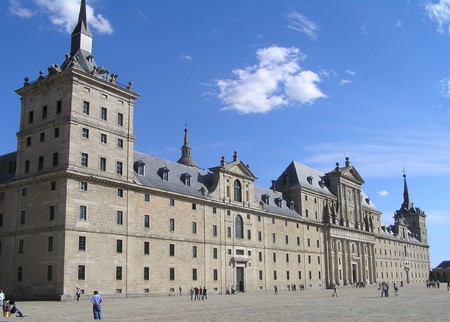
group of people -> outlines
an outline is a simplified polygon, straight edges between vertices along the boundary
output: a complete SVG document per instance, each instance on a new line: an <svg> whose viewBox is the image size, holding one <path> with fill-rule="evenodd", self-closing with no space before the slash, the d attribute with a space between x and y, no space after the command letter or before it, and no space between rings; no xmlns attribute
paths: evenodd
<svg viewBox="0 0 450 322"><path fill-rule="evenodd" d="M378 289L381 290L381 297L388 297L389 295L389 289L390 287L388 283L383 281L384 282L379 283L379 285ZM398 286L395 282L393 285L394 291L394 295L397 296L398 296ZM402 281L401 286L403 286L403 282Z"/></svg>
<svg viewBox="0 0 450 322"><path fill-rule="evenodd" d="M206 300L207 298L207 291L206 287L191 287L190 292L190 296L191 300Z"/></svg>
<svg viewBox="0 0 450 322"><path fill-rule="evenodd" d="M14 300L6 300L6 297L2 289L0 289L0 306L2 307L3 311L3 316L9 317L12 314L16 314L17 317L24 317L24 315L19 309L17 305Z"/></svg>

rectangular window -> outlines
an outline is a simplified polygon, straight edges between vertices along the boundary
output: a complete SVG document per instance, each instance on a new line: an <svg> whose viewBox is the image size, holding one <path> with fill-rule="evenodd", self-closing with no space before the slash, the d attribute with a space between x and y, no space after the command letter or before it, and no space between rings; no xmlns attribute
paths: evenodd
<svg viewBox="0 0 450 322"><path fill-rule="evenodd" d="M150 200L150 195L148 194L144 194L144 200L145 202L149 202Z"/></svg>
<svg viewBox="0 0 450 322"><path fill-rule="evenodd" d="M144 215L144 227L146 228L150 228L150 216L148 215Z"/></svg>
<svg viewBox="0 0 450 322"><path fill-rule="evenodd" d="M40 156L38 160L38 169L39 171L43 170L44 164L44 157L42 156Z"/></svg>
<svg viewBox="0 0 450 322"><path fill-rule="evenodd" d="M175 206L175 201L172 197L169 202L170 207L171 206Z"/></svg>
<svg viewBox="0 0 450 322"><path fill-rule="evenodd" d="M117 191L117 196L121 198L123 198L124 194L124 190L120 188L118 188Z"/></svg>
<svg viewBox="0 0 450 322"><path fill-rule="evenodd" d="M170 231L174 231L175 229L175 219L171 218L169 220L169 229Z"/></svg>
<svg viewBox="0 0 450 322"><path fill-rule="evenodd" d="M117 147L121 149L123 149L123 139L118 138L117 141Z"/></svg>
<svg viewBox="0 0 450 322"><path fill-rule="evenodd" d="M47 281L52 281L53 277L53 267L52 265L48 265L47 268Z"/></svg>
<svg viewBox="0 0 450 322"><path fill-rule="evenodd" d="M116 280L122 280L122 268L121 266L117 266L116 269Z"/></svg>
<svg viewBox="0 0 450 322"><path fill-rule="evenodd" d="M101 107L101 119L107 121L107 108L103 107Z"/></svg>
<svg viewBox="0 0 450 322"><path fill-rule="evenodd" d="M263 280L263 271L261 270L259 270L259 280Z"/></svg>
<svg viewBox="0 0 450 322"><path fill-rule="evenodd" d="M78 248L79 246L79 251L85 251L86 249L86 237L84 236L79 236L79 243Z"/></svg>
<svg viewBox="0 0 450 322"><path fill-rule="evenodd" d="M277 260L277 258L276 253L273 253L273 262L276 262Z"/></svg>
<svg viewBox="0 0 450 322"><path fill-rule="evenodd" d="M85 280L85 266L83 265L78 265L78 280Z"/></svg>
<svg viewBox="0 0 450 322"><path fill-rule="evenodd" d="M251 240L251 230L247 230L247 239L250 240Z"/></svg>
<svg viewBox="0 0 450 322"><path fill-rule="evenodd" d="M18 267L18 276L17 280L20 281L22 281L23 269L22 267Z"/></svg>
<svg viewBox="0 0 450 322"><path fill-rule="evenodd" d="M116 252L118 253L122 253L123 249L123 241L119 239L116 242Z"/></svg>
<svg viewBox="0 0 450 322"><path fill-rule="evenodd" d="M60 129L58 128L54 128L54 138L58 138L60 134Z"/></svg>
<svg viewBox="0 0 450 322"><path fill-rule="evenodd" d="M85 101L83 103L83 107L82 112L87 115L89 115L89 112L90 106L89 102Z"/></svg>
<svg viewBox="0 0 450 322"><path fill-rule="evenodd" d="M192 251L193 258L196 258L197 256L197 246L193 246Z"/></svg>
<svg viewBox="0 0 450 322"><path fill-rule="evenodd" d="M33 123L34 116L34 112L32 111L30 111L28 115L29 115L29 120L28 120L30 124Z"/></svg>
<svg viewBox="0 0 450 322"><path fill-rule="evenodd" d="M20 240L19 241L19 252L21 255L24 251L24 240L22 239Z"/></svg>
<svg viewBox="0 0 450 322"><path fill-rule="evenodd" d="M216 214L217 213L217 209L218 208L214 207L212 209L213 214Z"/></svg>
<svg viewBox="0 0 450 322"><path fill-rule="evenodd" d="M89 129L85 128L83 128L82 131L82 137L88 139L89 137Z"/></svg>
<svg viewBox="0 0 450 322"><path fill-rule="evenodd" d="M0 227L4 226L3 225L3 215L4 214L0 213Z"/></svg>
<svg viewBox="0 0 450 322"><path fill-rule="evenodd" d="M192 271L192 278L195 282L197 279L197 270L195 267Z"/></svg>
<svg viewBox="0 0 450 322"><path fill-rule="evenodd" d="M212 233L215 238L218 234L217 227L217 225L213 225L213 228Z"/></svg>
<svg viewBox="0 0 450 322"><path fill-rule="evenodd" d="M23 188L22 189L22 196L26 196L27 194L27 188L25 187Z"/></svg>
<svg viewBox="0 0 450 322"><path fill-rule="evenodd" d="M86 182L82 182L84 181L80 182L80 190L83 191L87 191L88 189L88 183Z"/></svg>
<svg viewBox="0 0 450 322"><path fill-rule="evenodd" d="M289 263L289 254L286 254L286 262Z"/></svg>
<svg viewBox="0 0 450 322"><path fill-rule="evenodd" d="M231 227L227 227L227 237L230 238L231 238L232 234L231 233Z"/></svg>
<svg viewBox="0 0 450 322"><path fill-rule="evenodd" d="M100 142L103 144L107 144L107 135L102 133L101 135L100 133Z"/></svg>
<svg viewBox="0 0 450 322"><path fill-rule="evenodd" d="M58 166L59 161L59 157L58 153L53 153L53 161L52 163L53 167Z"/></svg>
<svg viewBox="0 0 450 322"><path fill-rule="evenodd" d="M300 246L300 237L297 237L297 245Z"/></svg>
<svg viewBox="0 0 450 322"><path fill-rule="evenodd" d="M26 220L26 211L24 210L21 211L20 224L24 225Z"/></svg>
<svg viewBox="0 0 450 322"><path fill-rule="evenodd" d="M80 220L87 220L87 206L80 205L80 211L79 216Z"/></svg>
<svg viewBox="0 0 450 322"><path fill-rule="evenodd" d="M99 168L100 171L106 171L106 158L100 157L100 161Z"/></svg>
<svg viewBox="0 0 450 322"><path fill-rule="evenodd" d="M82 153L81 158L81 166L88 167L88 154L86 153Z"/></svg>
<svg viewBox="0 0 450 322"><path fill-rule="evenodd" d="M274 280L277 280L277 271L274 271Z"/></svg>
<svg viewBox="0 0 450 322"><path fill-rule="evenodd" d="M288 270L286 273L286 279L289 280L290 278L290 273Z"/></svg>
<svg viewBox="0 0 450 322"><path fill-rule="evenodd" d="M261 262L262 262L263 259L262 252L259 252L258 255L260 263Z"/></svg>
<svg viewBox="0 0 450 322"><path fill-rule="evenodd" d="M46 106L48 105L42 107L42 119L46 119L47 117L48 111L48 107Z"/></svg>
<svg viewBox="0 0 450 322"><path fill-rule="evenodd" d="M175 246L174 244L170 244L169 247L169 255L173 257L174 255L175 257Z"/></svg>
<svg viewBox="0 0 450 322"><path fill-rule="evenodd" d="M144 255L149 255L149 242L144 242Z"/></svg>
<svg viewBox="0 0 450 322"><path fill-rule="evenodd" d="M31 146L31 137L27 137L26 140L26 146Z"/></svg>
<svg viewBox="0 0 450 322"><path fill-rule="evenodd" d="M56 114L60 114L62 110L62 102L60 99L58 102L57 100L57 105Z"/></svg>
<svg viewBox="0 0 450 322"><path fill-rule="evenodd" d="M123 163L118 161L117 160L116 167L116 174L121 175L123 174Z"/></svg>
<svg viewBox="0 0 450 322"><path fill-rule="evenodd" d="M285 235L285 243L288 244L289 244L289 236L287 235Z"/></svg>
<svg viewBox="0 0 450 322"><path fill-rule="evenodd" d="M262 241L262 232L260 231L258 231L258 241Z"/></svg>
<svg viewBox="0 0 450 322"><path fill-rule="evenodd" d="M149 280L149 267L144 267L144 280Z"/></svg>
<svg viewBox="0 0 450 322"><path fill-rule="evenodd" d="M196 203L192 203L192 210L196 210Z"/></svg>
<svg viewBox="0 0 450 322"><path fill-rule="evenodd" d="M123 115L122 113L118 113L117 118L117 123L119 126L123 126Z"/></svg>
<svg viewBox="0 0 450 322"><path fill-rule="evenodd" d="M196 222L192 222L192 233L196 234L197 232L197 223Z"/></svg>
<svg viewBox="0 0 450 322"><path fill-rule="evenodd" d="M45 140L45 132L41 132L43 133L40 133L40 142L44 142Z"/></svg>
<svg viewBox="0 0 450 322"><path fill-rule="evenodd" d="M215 269L213 271L213 280L216 281L218 280L218 271L219 270Z"/></svg>
<svg viewBox="0 0 450 322"><path fill-rule="evenodd" d="M217 259L218 257L218 250L215 246L213 249L213 259Z"/></svg>
<svg viewBox="0 0 450 322"><path fill-rule="evenodd" d="M49 209L49 220L54 220L55 218L56 211L56 207L55 205L51 205Z"/></svg>
<svg viewBox="0 0 450 322"><path fill-rule="evenodd" d="M276 235L274 232L272 235L273 242L275 243L276 241Z"/></svg>
<svg viewBox="0 0 450 322"><path fill-rule="evenodd" d="M31 161L27 160L25 162L25 168L24 172L27 173L29 173L30 166L30 162Z"/></svg>
<svg viewBox="0 0 450 322"><path fill-rule="evenodd" d="M51 183L51 191L55 191L56 189L56 182L54 181L52 182Z"/></svg>
<svg viewBox="0 0 450 322"><path fill-rule="evenodd" d="M175 280L175 268L169 268L169 279L171 280Z"/></svg>
<svg viewBox="0 0 450 322"><path fill-rule="evenodd" d="M119 225L123 225L123 211L117 211L117 224Z"/></svg>

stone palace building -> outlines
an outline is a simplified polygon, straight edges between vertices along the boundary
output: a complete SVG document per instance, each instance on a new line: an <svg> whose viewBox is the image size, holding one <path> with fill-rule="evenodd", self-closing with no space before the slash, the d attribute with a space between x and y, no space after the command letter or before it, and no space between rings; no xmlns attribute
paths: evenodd
<svg viewBox="0 0 450 322"><path fill-rule="evenodd" d="M105 296L148 296L186 290L193 286L206 286L211 294L223 293L233 285L240 292L264 292L303 284L306 289L328 288L335 284L342 286L377 284L382 281L412 283L428 280L430 265L425 213L410 202L405 175L403 202L391 225L381 224L381 213L362 189L364 179L347 158L341 166L338 162L326 174L294 161L267 188L255 185L256 176L235 151L231 159L223 158L207 170L200 169L192 156L186 128L180 158L177 162L134 151L134 107L139 95L133 89L133 84L121 85L116 80L117 76L96 65L92 52L92 35L87 24L85 0L81 0L78 23L71 36L71 49L60 66L53 64L34 81L25 78L23 87L16 91L21 100L20 127L17 133L17 151L0 156L0 286L9 296L18 299L49 299L64 300L73 298L77 286L90 295L96 288Z"/></svg>

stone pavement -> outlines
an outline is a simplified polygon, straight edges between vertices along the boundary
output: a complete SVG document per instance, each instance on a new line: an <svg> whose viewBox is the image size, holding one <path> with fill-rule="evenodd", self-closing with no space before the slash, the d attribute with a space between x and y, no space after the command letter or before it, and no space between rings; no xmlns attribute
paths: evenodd
<svg viewBox="0 0 450 322"><path fill-rule="evenodd" d="M407 285L399 289L399 296L395 298L392 286L389 298L380 297L381 292L374 285L363 288L338 288L338 298L332 296L332 290L312 290L289 292L279 287L279 294L274 296L273 291L262 293L246 293L234 295L225 295L209 294L208 299L203 301L191 301L186 291L183 295L161 296L138 298L105 298L102 306L103 320L108 321L269 321L381 321L450 321L450 293L445 286L438 289L429 289L423 284L418 285ZM28 315L25 319L30 321L89 321L93 320L90 296L84 294L80 301L60 302L43 301L17 302L19 308ZM0 317L0 321L23 320L21 318L13 316L9 318Z"/></svg>

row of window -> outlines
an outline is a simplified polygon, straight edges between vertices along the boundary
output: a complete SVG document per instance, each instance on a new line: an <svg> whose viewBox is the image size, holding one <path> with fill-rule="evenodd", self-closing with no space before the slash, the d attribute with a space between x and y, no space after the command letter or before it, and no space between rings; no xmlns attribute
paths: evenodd
<svg viewBox="0 0 450 322"><path fill-rule="evenodd" d="M41 118L43 119L47 119L48 115L48 110L49 110L47 105L43 105L41 111ZM56 114L60 114L62 110L62 101L60 100L59 99L56 103L56 108L55 112ZM30 123L30 124L34 122L34 111L29 111L28 116L28 123Z"/></svg>
<svg viewBox="0 0 450 322"><path fill-rule="evenodd" d="M107 144L108 142L108 138L107 134L104 133L100 133L99 141L103 144ZM81 134L83 138L88 139L90 138L90 130L87 128L82 128L82 130ZM123 149L124 145L124 143L123 139L119 138L117 138L116 147L122 149Z"/></svg>
<svg viewBox="0 0 450 322"><path fill-rule="evenodd" d="M90 115L91 109L90 104L91 103L87 101L83 101L82 109L82 113L86 115ZM101 120L107 121L108 119L108 109L105 107L101 107L100 110L100 114L99 116ZM116 125L123 126L124 122L124 115L121 113L117 113Z"/></svg>
<svg viewBox="0 0 450 322"><path fill-rule="evenodd" d="M57 127L53 129L53 134L54 138L58 138L60 135L60 129L61 128ZM45 142L46 138L46 132L41 132L39 135L39 141L41 142ZM31 146L32 144L32 136L27 136L25 140L26 147L27 146Z"/></svg>
<svg viewBox="0 0 450 322"><path fill-rule="evenodd" d="M86 153L82 153L81 156L81 166L86 167L88 167L89 163L89 155ZM99 170L102 171L106 171L107 167L107 159L103 157L100 157L99 160ZM115 170L116 174L121 175L123 174L123 162L119 161L116 161L116 168Z"/></svg>
<svg viewBox="0 0 450 322"><path fill-rule="evenodd" d="M44 156L39 156L38 159L37 170L40 171L44 170ZM59 154L57 153L53 153L52 160L52 166L54 167L58 166L59 160ZM29 174L31 166L30 160L25 160L24 172Z"/></svg>

